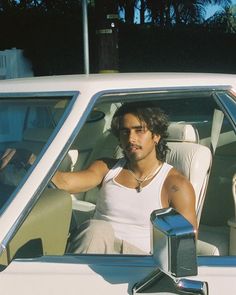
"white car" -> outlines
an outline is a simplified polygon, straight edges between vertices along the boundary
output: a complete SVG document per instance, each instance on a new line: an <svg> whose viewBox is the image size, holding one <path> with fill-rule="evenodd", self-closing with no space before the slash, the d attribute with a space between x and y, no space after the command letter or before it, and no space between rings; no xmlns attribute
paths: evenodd
<svg viewBox="0 0 236 295"><path fill-rule="evenodd" d="M186 294L236 294L236 230L235 209L236 195L236 75L215 74L167 73L134 74L104 74L43 77L0 81L0 159L8 148L14 148L21 151L29 151L36 155L36 159L29 169L19 159L15 159L0 172L0 294L12 295L51 294L61 295L70 294ZM80 255L67 252L66 247L71 231L85 220L92 216L96 205L97 189L82 194L72 195L53 187L50 180L56 170L75 171L87 166L91 161L101 157L121 157L121 152L117 141L110 132L110 122L115 110L125 101L149 101L163 109L168 115L170 121L168 143L170 150L166 159L188 177L194 187L197 199L196 206L199 224L198 240L196 243L192 227L183 217L170 208L152 212L151 221L151 243L153 251L148 255Z"/></svg>

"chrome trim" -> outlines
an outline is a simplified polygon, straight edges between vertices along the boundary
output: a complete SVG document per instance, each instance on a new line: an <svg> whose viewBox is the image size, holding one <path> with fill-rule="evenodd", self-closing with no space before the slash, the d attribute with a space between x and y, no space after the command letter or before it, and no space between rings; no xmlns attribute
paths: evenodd
<svg viewBox="0 0 236 295"><path fill-rule="evenodd" d="M198 265L199 267L203 266L212 267L236 267L236 256L198 256L197 259Z"/></svg>
<svg viewBox="0 0 236 295"><path fill-rule="evenodd" d="M77 263L81 264L96 265L98 266L105 265L109 266L112 265L116 267L125 266L132 266L152 268L152 269L156 268L156 264L152 256L151 255L147 255L123 254L118 254L120 255L114 254L67 254L67 253L63 256L59 256L61 257L56 256L56 259L60 261L62 263L66 261L68 264L70 260ZM42 261L45 262L53 262L55 258L55 256L45 256L39 259ZM39 258L34 258L37 259Z"/></svg>
<svg viewBox="0 0 236 295"><path fill-rule="evenodd" d="M138 282L133 286L132 290L132 294L134 295L139 294L146 291L144 290L147 288L156 282L157 282L162 279L165 275L160 269L156 269L156 270L152 272L146 277L142 280Z"/></svg>
<svg viewBox="0 0 236 295"><path fill-rule="evenodd" d="M206 295L208 294L208 286L207 282L198 281L186 279L180 279L176 281L176 286L179 291L184 292L191 294Z"/></svg>
<svg viewBox="0 0 236 295"><path fill-rule="evenodd" d="M157 264L152 255L125 255L93 254L66 254L63 256L45 256L38 258L33 258L29 261L35 260L34 261L50 262L54 262L55 258L59 263L73 263L86 264L93 265L91 264L100 265L108 265L121 266L128 265L140 267L140 266L145 267L157 268ZM198 266L201 267L207 266L208 267L236 267L236 256L198 256L197 258ZM17 260L28 261L28 259L19 259Z"/></svg>
<svg viewBox="0 0 236 295"><path fill-rule="evenodd" d="M26 98L30 97L35 98L46 97L51 96L49 97L64 96L72 96L73 99L74 95L81 93L77 90L75 91L52 91L34 92L9 92L3 93L5 92L0 92L0 99L3 98L22 98L26 97Z"/></svg>
<svg viewBox="0 0 236 295"><path fill-rule="evenodd" d="M236 105L235 98L232 97L232 93L228 92L216 92L215 94L216 100L220 106L220 107L224 109L225 113L225 114L231 123L234 128L234 129L236 133Z"/></svg>
<svg viewBox="0 0 236 295"><path fill-rule="evenodd" d="M173 93L173 95L185 94L189 94L191 92L197 92L195 96L199 96L200 93L204 93L205 91L206 95L208 95L212 94L216 91L230 91L233 87L229 85L221 85L223 86L215 85L217 86L214 85L210 86L190 86L186 87L182 86L176 87L156 87L144 88L122 89L113 89L101 91L96 94L103 97L101 97L101 102L118 101L116 100L120 101L120 96L131 95L131 94L136 95L153 94L157 94L165 96L169 95ZM116 97L113 96L116 95Z"/></svg>
<svg viewBox="0 0 236 295"><path fill-rule="evenodd" d="M208 295L208 283L203 281L199 281L182 278L176 280L166 274L159 269L153 271L143 279L135 284L132 289L132 295L141 294L181 294L185 293L195 295L193 294L204 295Z"/></svg>
<svg viewBox="0 0 236 295"><path fill-rule="evenodd" d="M172 208L170 207L166 209L161 209L153 211L151 215L151 221L154 227L161 228L162 231L167 235L172 235L176 237L186 235L193 236L194 233L192 225L188 222L176 211Z"/></svg>
<svg viewBox="0 0 236 295"><path fill-rule="evenodd" d="M151 237L152 241L151 245L152 249L153 257L156 261L159 268L165 273L172 277L180 277L197 275L197 262L196 249L195 232L191 223L174 209L170 207L170 208L161 209L153 211L151 215L151 221L153 228Z"/></svg>

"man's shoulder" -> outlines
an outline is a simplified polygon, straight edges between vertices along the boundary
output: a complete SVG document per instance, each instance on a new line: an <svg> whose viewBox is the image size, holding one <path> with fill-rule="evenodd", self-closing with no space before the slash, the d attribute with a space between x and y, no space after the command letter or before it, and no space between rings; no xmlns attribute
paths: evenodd
<svg viewBox="0 0 236 295"><path fill-rule="evenodd" d="M166 188L171 187L174 185L183 185L189 183L188 179L179 171L175 168L173 167L169 172L164 183L164 186L165 184Z"/></svg>
<svg viewBox="0 0 236 295"><path fill-rule="evenodd" d="M100 158L95 161L95 163L100 164L98 163L102 164L106 166L108 170L112 169L121 159L117 159L106 157L102 157L104 158Z"/></svg>

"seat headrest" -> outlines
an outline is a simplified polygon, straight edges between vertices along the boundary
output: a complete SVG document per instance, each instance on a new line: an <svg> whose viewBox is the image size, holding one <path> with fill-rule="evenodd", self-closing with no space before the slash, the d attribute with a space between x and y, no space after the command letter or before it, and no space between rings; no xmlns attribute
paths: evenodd
<svg viewBox="0 0 236 295"><path fill-rule="evenodd" d="M198 132L191 124L179 123L171 123L168 128L168 135L169 133L167 140L169 142L191 142L198 143L199 141L199 137Z"/></svg>

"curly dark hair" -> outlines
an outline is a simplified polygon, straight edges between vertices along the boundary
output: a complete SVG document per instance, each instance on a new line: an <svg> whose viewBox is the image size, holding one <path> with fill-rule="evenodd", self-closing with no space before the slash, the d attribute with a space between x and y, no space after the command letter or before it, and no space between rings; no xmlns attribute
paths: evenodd
<svg viewBox="0 0 236 295"><path fill-rule="evenodd" d="M121 121L124 115L128 113L132 114L138 118L141 122L145 122L148 128L152 133L160 136L160 140L156 146L156 156L158 160L165 161L168 149L166 139L168 135L167 129L169 124L168 117L161 109L154 104L150 102L132 102L130 103L124 103L115 113L112 120L111 125L111 131L118 139L120 134L120 127Z"/></svg>

